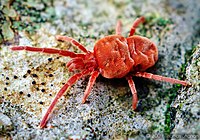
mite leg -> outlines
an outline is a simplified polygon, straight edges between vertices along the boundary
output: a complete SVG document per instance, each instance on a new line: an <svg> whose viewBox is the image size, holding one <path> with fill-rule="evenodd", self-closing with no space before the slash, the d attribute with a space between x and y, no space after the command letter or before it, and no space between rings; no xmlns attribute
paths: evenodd
<svg viewBox="0 0 200 140"><path fill-rule="evenodd" d="M94 84L97 77L98 77L99 73L98 71L94 71L91 76L89 80L89 82L85 91L84 96L82 100L82 103L85 103L86 100L89 95Z"/></svg>
<svg viewBox="0 0 200 140"><path fill-rule="evenodd" d="M180 84L186 86L190 84L185 81L180 80L172 78L162 76L149 73L145 72L136 72L138 73L134 74L134 76L147 78L156 80L161 81L170 82L168 83L176 84Z"/></svg>
<svg viewBox="0 0 200 140"><path fill-rule="evenodd" d="M90 73L90 71L88 70L84 70L86 71L82 71L81 73L78 73L69 78L69 80L67 82L60 90L56 95L54 99L46 112L39 126L41 127L39 128L44 128L47 122L49 115L52 113L53 109L61 96L63 95L68 88L69 87L73 85L77 80L86 75Z"/></svg>
<svg viewBox="0 0 200 140"><path fill-rule="evenodd" d="M144 22L145 20L145 19L142 15L142 17L136 19L133 24L129 34L129 37L133 35L134 35L135 31L139 24Z"/></svg>
<svg viewBox="0 0 200 140"><path fill-rule="evenodd" d="M70 63L70 62L66 64L68 65L66 65L70 72L77 70L81 70L85 68L85 66L83 62L81 61L74 63Z"/></svg>
<svg viewBox="0 0 200 140"><path fill-rule="evenodd" d="M74 45L76 46L81 50L86 53L88 53L87 49L81 44L77 41L74 39L70 37L57 35L56 38L58 40L69 42L70 42Z"/></svg>
<svg viewBox="0 0 200 140"><path fill-rule="evenodd" d="M116 33L117 35L121 35L122 29L122 24L120 20L117 22L116 29Z"/></svg>
<svg viewBox="0 0 200 140"><path fill-rule="evenodd" d="M11 50L16 51L24 50L34 52L40 52L50 54L58 54L62 56L67 56L72 58L77 57L83 57L86 55L82 54L76 54L76 53L65 50L61 50L52 48L41 48L26 46L15 46L11 48Z"/></svg>
<svg viewBox="0 0 200 140"><path fill-rule="evenodd" d="M132 107L134 111L137 107L137 104L138 100L137 93L134 82L133 81L131 76L129 76L125 78L129 81L128 82L129 86L131 90L133 98L132 96Z"/></svg>

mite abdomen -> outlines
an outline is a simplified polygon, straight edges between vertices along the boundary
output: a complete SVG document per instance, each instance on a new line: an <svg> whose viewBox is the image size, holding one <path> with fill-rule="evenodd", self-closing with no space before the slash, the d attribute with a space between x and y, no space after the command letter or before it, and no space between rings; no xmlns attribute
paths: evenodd
<svg viewBox="0 0 200 140"><path fill-rule="evenodd" d="M134 65L132 69L132 71L144 71L149 68L153 66L156 62L158 59L158 50L155 44L150 40L148 38L135 35L127 38L127 42L128 44L131 57L134 61Z"/></svg>

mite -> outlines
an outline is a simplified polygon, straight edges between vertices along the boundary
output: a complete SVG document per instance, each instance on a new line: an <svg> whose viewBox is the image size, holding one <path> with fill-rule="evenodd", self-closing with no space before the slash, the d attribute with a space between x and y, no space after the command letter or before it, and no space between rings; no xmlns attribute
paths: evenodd
<svg viewBox="0 0 200 140"><path fill-rule="evenodd" d="M139 24L144 22L145 18L143 16L136 19L133 24L128 37L126 38L121 35L122 24L119 20L116 26L116 34L107 36L97 41L94 47L94 51L92 52L87 50L84 46L74 39L70 37L57 35L56 39L60 41L64 41L69 42L80 49L84 53L75 53L67 50L63 50L48 48L41 48L26 46L15 46L11 48L14 51L27 50L25 51L40 52L50 54L57 54L63 56L72 58L66 65L70 72L77 72L72 76L68 80L56 95L46 112L40 124L40 128L44 128L48 120L49 115L51 114L55 106L59 99L65 92L69 87L73 85L76 81L85 76L90 75L89 81L82 99L82 103L84 103L89 95L97 77L100 73L104 77L109 79L112 78L126 78L130 87L132 94L132 107L134 110L137 108L137 104L138 100L137 93L134 82L132 79L132 76L147 78L161 81L165 81L174 84L180 84L186 86L189 84L185 81L175 79L161 76L145 72L146 70L154 65L158 59L158 50L155 44L147 38L142 36L134 35L135 31Z"/></svg>

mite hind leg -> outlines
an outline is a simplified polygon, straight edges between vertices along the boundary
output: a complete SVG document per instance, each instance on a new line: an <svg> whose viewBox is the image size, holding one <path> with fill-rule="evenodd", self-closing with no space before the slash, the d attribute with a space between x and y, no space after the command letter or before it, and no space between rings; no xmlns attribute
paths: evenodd
<svg viewBox="0 0 200 140"><path fill-rule="evenodd" d="M146 78L150 79L154 79L155 80L168 82L174 84L180 84L184 86L190 85L191 84L185 81L172 78L162 76L153 74L152 73L142 72L138 72L134 74L134 76Z"/></svg>
<svg viewBox="0 0 200 140"><path fill-rule="evenodd" d="M143 23L145 21L145 17L142 16L142 17L137 18L134 22L130 31L129 36L129 37L133 35L134 35L135 31L139 24Z"/></svg>
<svg viewBox="0 0 200 140"><path fill-rule="evenodd" d="M132 76L130 76L126 77L127 80L132 93L132 106L133 110L136 110L138 101L137 93L134 82L132 79Z"/></svg>

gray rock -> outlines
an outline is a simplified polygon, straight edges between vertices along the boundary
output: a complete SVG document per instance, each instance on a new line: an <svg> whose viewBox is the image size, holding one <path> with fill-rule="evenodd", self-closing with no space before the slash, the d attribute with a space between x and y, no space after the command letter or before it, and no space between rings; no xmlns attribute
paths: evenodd
<svg viewBox="0 0 200 140"><path fill-rule="evenodd" d="M200 46L197 46L194 50L194 51L191 57L191 62L190 62L186 72L188 78L192 86L188 88L184 89L182 89L180 93L177 97L173 104L173 106L176 110L176 115L174 123L175 123L175 126L172 132L172 138L175 139L179 138L186 139L199 139L200 137L200 104L199 106L200 98L200 68L199 64L200 60Z"/></svg>
<svg viewBox="0 0 200 140"><path fill-rule="evenodd" d="M8 116L3 114L4 113L0 113L0 132L3 132L12 130L12 124L11 120Z"/></svg>
<svg viewBox="0 0 200 140"><path fill-rule="evenodd" d="M0 54L0 91L2 98L0 112L7 115L13 123L13 130L5 132L13 139L65 139L69 138L86 139L121 139L132 138L136 139L157 138L174 138L177 133L181 133L189 127L191 132L197 133L199 128L199 110L198 106L199 84L196 80L199 76L197 71L199 64L198 52L199 48L193 53L191 63L184 55L195 46L199 40L199 26L200 6L198 0L188 1L190 0L178 1L168 0L130 1L102 1L100 0L88 1L71 0L65 1L56 0L51 3L46 2L45 4L39 2L33 3L20 3L26 7L34 7L29 10L40 10L38 17L33 17L35 22L29 24L33 26L23 27L26 32L28 28L35 29L36 33L32 35L22 31L18 31L19 35L17 35L13 42L8 42L1 45ZM48 107L54 96L72 74L66 69L65 65L69 60L68 58L60 57L53 55L45 55L40 53L20 52L12 52L9 48L15 44L64 49L67 49L71 51L78 52L77 48L65 43L61 43L55 40L54 35L61 34L73 37L85 45L87 49L92 50L95 42L99 39L110 34L114 34L115 26L118 19L121 19L123 23L123 35L127 36L134 20L138 15L144 15L151 18L145 25L138 28L137 34L148 36L158 46L159 54L159 59L155 66L148 70L149 72L169 77L178 78L180 72L183 64L188 64L186 76L184 70L180 78L185 77L188 81L192 83L191 87L174 86L168 83L154 81L148 79L134 78L139 98L138 111L134 112L131 108L132 97L126 79L106 79L100 76L97 80L89 97L86 104L81 104L82 97L89 77L80 80L66 92L57 105L49 120L45 129L39 129L38 126L42 116ZM33 18L27 20L26 16L22 14L21 20L26 23ZM48 21L42 22L38 25L38 21L48 17ZM43 9L46 4L48 9ZM33 8L39 4L39 8ZM35 25L40 28L33 28Z"/></svg>

